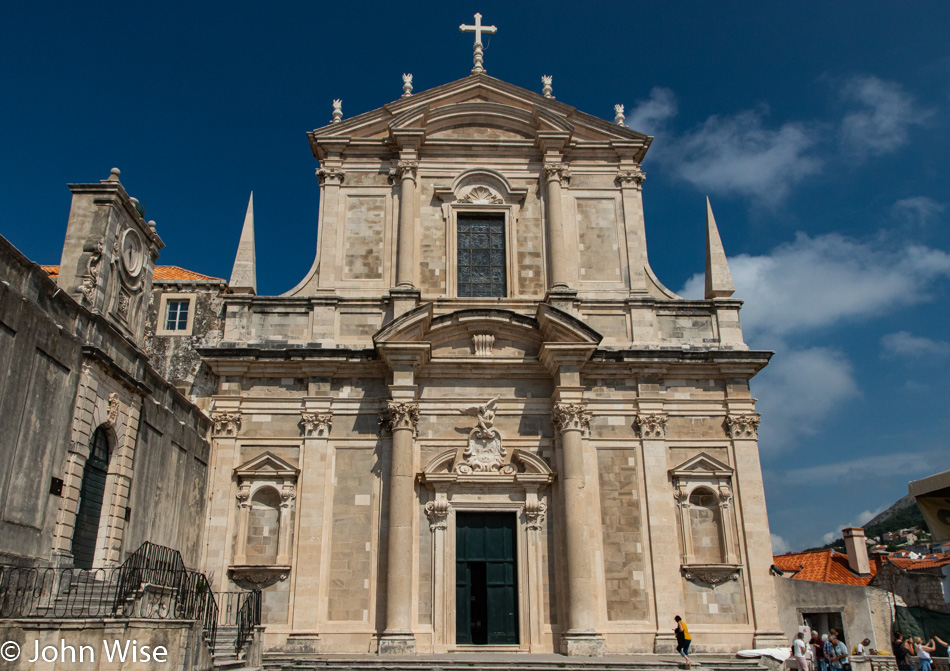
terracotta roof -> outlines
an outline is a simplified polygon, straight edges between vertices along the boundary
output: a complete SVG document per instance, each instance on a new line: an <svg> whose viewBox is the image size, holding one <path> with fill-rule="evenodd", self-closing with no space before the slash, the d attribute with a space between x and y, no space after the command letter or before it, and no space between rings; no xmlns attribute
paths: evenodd
<svg viewBox="0 0 950 671"><path fill-rule="evenodd" d="M848 565L847 555L833 550L820 550L811 552L795 553L773 556L773 564L783 571L794 573L793 579L850 585L867 585L876 573L877 568L874 562L870 562L871 575L861 576L851 571Z"/></svg>
<svg viewBox="0 0 950 671"><path fill-rule="evenodd" d="M921 559L899 558L890 557L889 561L893 563L899 568L906 570L918 570L930 568L936 568L941 567L950 563L950 557L944 557L937 559Z"/></svg>
<svg viewBox="0 0 950 671"><path fill-rule="evenodd" d="M203 281L226 282L223 279L202 274L175 266L156 266L154 270L153 279L157 281ZM48 273L52 279L57 279L59 272L59 265L42 265L41 268Z"/></svg>

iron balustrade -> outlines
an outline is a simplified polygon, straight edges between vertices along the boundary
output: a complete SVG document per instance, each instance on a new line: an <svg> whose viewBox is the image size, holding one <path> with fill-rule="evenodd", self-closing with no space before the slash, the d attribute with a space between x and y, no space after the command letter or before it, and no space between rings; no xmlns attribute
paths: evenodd
<svg viewBox="0 0 950 671"><path fill-rule="evenodd" d="M239 592L215 592L215 600L219 606L219 625L237 627L235 642L235 652L239 654L253 633L254 627L261 625L261 609L262 595L261 590Z"/></svg>

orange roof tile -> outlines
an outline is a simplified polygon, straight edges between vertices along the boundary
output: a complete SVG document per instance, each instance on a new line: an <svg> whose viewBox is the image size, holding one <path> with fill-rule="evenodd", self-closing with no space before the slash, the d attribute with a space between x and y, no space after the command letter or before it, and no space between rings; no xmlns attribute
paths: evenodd
<svg viewBox="0 0 950 671"><path fill-rule="evenodd" d="M906 570L918 570L930 568L936 568L941 567L950 563L950 558L930 559L892 558L888 560L893 563L899 568Z"/></svg>
<svg viewBox="0 0 950 671"><path fill-rule="evenodd" d="M215 277L202 274L175 266L156 266L154 270L153 279L157 281L207 281L224 282L225 280ZM42 269L47 272L52 279L57 279L59 272L59 265L41 265Z"/></svg>
<svg viewBox="0 0 950 671"><path fill-rule="evenodd" d="M874 562L870 562L871 575L861 576L851 571L848 564L847 555L833 550L820 550L811 552L793 553L773 556L773 564L783 571L794 572L793 579L850 585L867 585L876 573L877 568Z"/></svg>

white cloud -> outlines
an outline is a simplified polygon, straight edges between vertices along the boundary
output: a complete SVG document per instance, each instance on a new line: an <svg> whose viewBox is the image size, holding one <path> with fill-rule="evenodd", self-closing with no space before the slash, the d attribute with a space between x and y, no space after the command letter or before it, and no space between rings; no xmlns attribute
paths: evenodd
<svg viewBox="0 0 950 671"><path fill-rule="evenodd" d="M928 300L928 289L937 278L950 277L950 253L916 244L893 249L877 241L863 242L836 234L812 237L800 232L793 241L779 246L765 256L739 255L729 260L737 296L746 301L741 316L746 339L763 347L773 348L786 337L835 325L847 320L863 319L887 313L898 307ZM684 296L702 296L704 280L698 273L687 282L682 291Z"/></svg>
<svg viewBox="0 0 950 671"><path fill-rule="evenodd" d="M943 455L932 450L919 451L897 452L888 454L865 456L841 462L825 461L819 464L784 471L784 477L793 482L807 482L812 485L838 485L845 482L859 482L871 487L877 476L892 480L896 472L902 479L911 480L914 476L930 474ZM866 521L883 510L882 508L862 521Z"/></svg>
<svg viewBox="0 0 950 671"><path fill-rule="evenodd" d="M802 123L789 122L776 129L767 128L763 122L764 112L750 110L731 116L712 116L698 128L675 140L666 153L660 155L659 160L670 163L677 176L704 191L751 197L761 203L776 204L784 199L792 186L821 170L822 161L808 152L815 143L815 135Z"/></svg>
<svg viewBox="0 0 950 671"><path fill-rule="evenodd" d="M925 227L946 210L945 205L931 198L923 196L902 199L895 202L891 209L892 216L898 221L904 224L919 227Z"/></svg>
<svg viewBox="0 0 950 671"><path fill-rule="evenodd" d="M950 342L934 340L926 337L916 336L907 331L898 332L884 335L881 339L881 343L885 355L897 356L901 355L915 357L938 357L950 354Z"/></svg>
<svg viewBox="0 0 950 671"><path fill-rule="evenodd" d="M843 353L829 348L796 349L780 350L766 369L755 378L755 392L759 399L758 408L763 418L759 433L759 445L763 453L773 455L793 447L799 436L816 434L821 427L822 420L834 412L842 402L860 395L854 376L852 364Z"/></svg>
<svg viewBox="0 0 950 671"><path fill-rule="evenodd" d="M626 118L626 127L648 134L655 134L665 127L665 122L677 114L677 104L674 92L668 88L654 87L646 100L640 100Z"/></svg>
<svg viewBox="0 0 950 671"><path fill-rule="evenodd" d="M790 544L783 538L777 534L771 533L771 543L773 555L779 555L787 553L790 551Z"/></svg>
<svg viewBox="0 0 950 671"><path fill-rule="evenodd" d="M822 536L822 540L823 544L827 544L831 543L836 539L842 537L841 529L852 527L856 527L863 528L865 524L890 506L884 505L874 510L865 510L858 514L849 522L837 525L837 530L828 532Z"/></svg>
<svg viewBox="0 0 950 671"><path fill-rule="evenodd" d="M840 139L843 149L854 157L861 159L891 153L907 142L911 126L924 123L931 115L931 111L920 108L911 95L904 91L900 84L882 80L873 76L857 76L847 81L842 88L842 96L848 103L855 103L861 108L846 115L842 121Z"/></svg>

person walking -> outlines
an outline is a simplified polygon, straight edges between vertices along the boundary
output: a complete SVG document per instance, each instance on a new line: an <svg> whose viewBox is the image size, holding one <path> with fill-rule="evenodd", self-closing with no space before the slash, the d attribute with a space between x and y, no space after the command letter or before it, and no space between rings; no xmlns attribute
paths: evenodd
<svg viewBox="0 0 950 671"><path fill-rule="evenodd" d="M691 669L691 662L689 658L688 653L691 641L691 637L686 624L678 614L674 619L676 623L676 627L674 630L677 642L677 652L682 655L685 660L685 668Z"/></svg>
<svg viewBox="0 0 950 671"><path fill-rule="evenodd" d="M799 671L809 671L807 656L807 645L805 641L805 636L803 632L799 632L793 642L792 647L792 653L798 666Z"/></svg>

